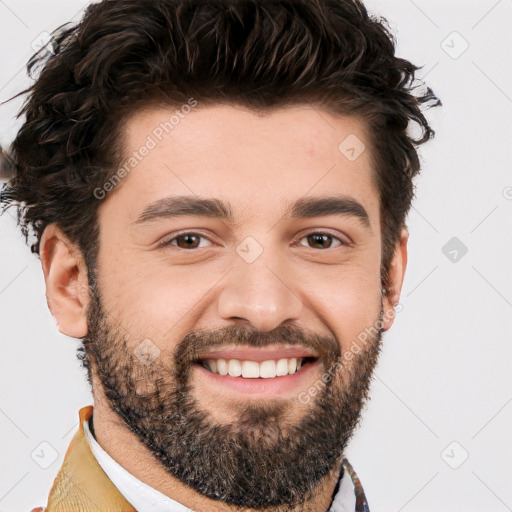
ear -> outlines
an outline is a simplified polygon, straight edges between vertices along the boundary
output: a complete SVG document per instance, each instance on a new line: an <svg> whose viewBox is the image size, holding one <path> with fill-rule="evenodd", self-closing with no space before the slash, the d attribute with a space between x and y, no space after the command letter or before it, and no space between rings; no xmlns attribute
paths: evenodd
<svg viewBox="0 0 512 512"><path fill-rule="evenodd" d="M407 246L409 234L406 228L401 229L400 238L395 248L394 254L389 268L388 279L389 286L387 292L383 297L383 330L386 331L392 326L395 316L395 307L399 302L400 296L407 264Z"/></svg>
<svg viewBox="0 0 512 512"><path fill-rule="evenodd" d="M55 224L50 224L45 228L40 241L40 255L46 287L46 296L49 309L56 320L59 331L64 334L76 338L81 338L86 335L88 330L87 321L87 309L89 302L89 293L87 269L82 253Z"/></svg>

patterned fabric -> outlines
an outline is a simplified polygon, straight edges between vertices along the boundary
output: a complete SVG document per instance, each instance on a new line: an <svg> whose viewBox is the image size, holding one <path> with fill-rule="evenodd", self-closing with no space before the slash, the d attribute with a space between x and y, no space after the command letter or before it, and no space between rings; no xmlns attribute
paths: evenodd
<svg viewBox="0 0 512 512"><path fill-rule="evenodd" d="M356 496L356 507L355 512L370 512L369 508L363 488L361 483L357 475L350 464L347 459L343 459L343 464L345 471L347 471L351 478L353 483Z"/></svg>
<svg viewBox="0 0 512 512"><path fill-rule="evenodd" d="M65 455L63 464L55 480L49 496L48 503L46 508L47 512L137 512L119 492L99 465L92 453L85 437L83 425L90 417L93 411L93 406L87 406L79 410L80 426L71 442Z"/></svg>
<svg viewBox="0 0 512 512"><path fill-rule="evenodd" d="M48 498L48 503L46 508L41 507L33 509L32 512L137 512L134 508L123 496L110 480L99 464L91 451L84 432L84 424L92 415L94 407L90 405L80 409L79 414L80 423L79 428L72 440L65 455L63 464L54 482ZM367 501L359 479L348 461L344 458L342 462L344 472L348 473L352 481L356 498L356 506L354 512L369 512Z"/></svg>

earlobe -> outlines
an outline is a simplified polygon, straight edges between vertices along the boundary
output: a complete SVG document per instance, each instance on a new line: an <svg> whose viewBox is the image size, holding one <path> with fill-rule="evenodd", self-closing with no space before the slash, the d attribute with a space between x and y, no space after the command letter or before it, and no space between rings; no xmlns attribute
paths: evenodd
<svg viewBox="0 0 512 512"><path fill-rule="evenodd" d="M392 326L395 314L395 307L399 301L407 264L407 246L409 234L406 228L402 228L399 241L396 246L395 251L390 266L388 275L389 287L383 297L383 308L384 312L383 325L383 330L386 331Z"/></svg>
<svg viewBox="0 0 512 512"><path fill-rule="evenodd" d="M87 334L87 309L89 297L87 274L87 268L82 253L55 224L50 224L44 230L40 243L40 255L46 287L46 295L49 308L57 323L60 333L76 338L81 338Z"/></svg>

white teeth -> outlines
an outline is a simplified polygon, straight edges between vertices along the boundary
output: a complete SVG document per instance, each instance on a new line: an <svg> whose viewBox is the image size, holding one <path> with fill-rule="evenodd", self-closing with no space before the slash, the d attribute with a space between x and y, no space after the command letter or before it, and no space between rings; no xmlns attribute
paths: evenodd
<svg viewBox="0 0 512 512"><path fill-rule="evenodd" d="M284 358L277 360L276 369L276 375L279 376L283 376L288 374L288 359Z"/></svg>
<svg viewBox="0 0 512 512"><path fill-rule="evenodd" d="M219 359L215 362L217 362L217 373L223 376L228 375L228 365L225 359ZM211 371L215 371L211 368L210 366Z"/></svg>
<svg viewBox="0 0 512 512"><path fill-rule="evenodd" d="M213 359L209 359L211 360L207 360L207 364L209 368L213 373L217 373L217 361Z"/></svg>
<svg viewBox="0 0 512 512"><path fill-rule="evenodd" d="M206 366L212 372L224 376L228 375L233 377L254 378L274 378L277 376L284 376L293 374L300 370L304 362L304 358L283 358L276 360L267 360L259 362L250 360L228 359L210 359L206 360Z"/></svg>
<svg viewBox="0 0 512 512"><path fill-rule="evenodd" d="M274 360L266 360L268 361L264 361L259 364L259 369L260 377L265 378L274 378L276 375L276 364Z"/></svg>
<svg viewBox="0 0 512 512"><path fill-rule="evenodd" d="M257 362L253 361L243 361L241 364L241 369L242 373L241 373L244 378L258 378L260 375L260 370L259 365Z"/></svg>
<svg viewBox="0 0 512 512"><path fill-rule="evenodd" d="M233 377L236 377L241 376L242 372L241 365L240 361L237 359L230 359L228 363L228 374Z"/></svg>

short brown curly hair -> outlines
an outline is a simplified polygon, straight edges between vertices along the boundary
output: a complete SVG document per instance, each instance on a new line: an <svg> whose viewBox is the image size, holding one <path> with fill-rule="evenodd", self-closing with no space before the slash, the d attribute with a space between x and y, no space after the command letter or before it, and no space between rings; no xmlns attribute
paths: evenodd
<svg viewBox="0 0 512 512"><path fill-rule="evenodd" d="M179 106L192 96L201 104L231 103L258 110L304 102L336 113L360 116L369 128L376 182L379 189L383 241L381 270L385 286L390 262L414 194L413 179L420 169L417 147L434 135L422 111L422 104L440 104L433 92L414 78L418 67L395 55L395 42L384 20L371 17L360 0L116 0L105 0L89 6L79 24L57 30L48 46L29 60L28 73L39 70L39 77L29 89L27 99L20 113L26 118L12 145L17 174L2 189L4 208L18 203L18 221L27 240L31 229L37 237L31 251L39 253L39 240L47 224L55 222L83 252L89 267L95 264L98 236L97 213L100 202L92 192L111 177L122 161L120 129L126 116L153 102ZM411 122L421 127L421 136L415 141L408 132Z"/></svg>

